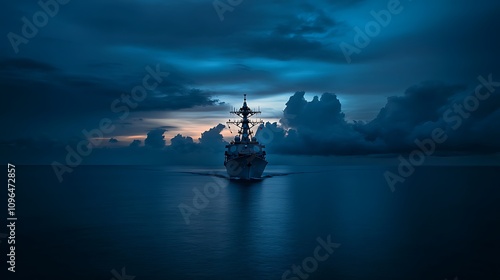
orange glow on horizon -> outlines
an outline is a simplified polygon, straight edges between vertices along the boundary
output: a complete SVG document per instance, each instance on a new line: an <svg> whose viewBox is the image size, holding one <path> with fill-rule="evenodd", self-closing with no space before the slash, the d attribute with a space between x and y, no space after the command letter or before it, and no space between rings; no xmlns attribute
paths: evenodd
<svg viewBox="0 0 500 280"><path fill-rule="evenodd" d="M219 119L215 120L207 119L201 119L200 122L204 122L204 124L194 123L193 120L189 120L177 119L176 122L175 128L165 130L164 137L166 145L171 145L171 139L180 134L184 137L191 137L195 143L199 143L199 139L202 133L214 127L220 123L224 124L226 127L221 131L224 141L230 142L237 135L238 129L236 126L232 125L230 130L228 129L227 124ZM133 140L140 140L142 146L147 136L147 132L143 134L125 135L114 135L109 137L105 137L99 140L103 140L103 145L121 147L130 145ZM114 143L107 143L110 138L116 139L120 142ZM275 122L279 120L278 119L267 119L263 121ZM254 133L257 133L258 126L253 128ZM156 122L160 126L167 125L160 122ZM205 123L211 123L209 125Z"/></svg>

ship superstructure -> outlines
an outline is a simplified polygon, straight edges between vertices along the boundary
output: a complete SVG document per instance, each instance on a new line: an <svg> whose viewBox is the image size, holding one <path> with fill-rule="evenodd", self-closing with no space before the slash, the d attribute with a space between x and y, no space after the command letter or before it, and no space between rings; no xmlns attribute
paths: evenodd
<svg viewBox="0 0 500 280"><path fill-rule="evenodd" d="M245 179L260 178L268 162L266 160L266 153L264 150L265 146L260 144L255 137L252 128L257 125L263 124L262 120L256 121L248 119L257 114L261 114L260 110L253 110L248 107L246 99L246 94L244 94L244 101L242 107L238 110L233 109L230 113L239 117L241 119L235 120L229 120L227 123L229 128L234 124L238 129L238 134L230 144L226 145L225 158L224 164L230 177L235 177Z"/></svg>

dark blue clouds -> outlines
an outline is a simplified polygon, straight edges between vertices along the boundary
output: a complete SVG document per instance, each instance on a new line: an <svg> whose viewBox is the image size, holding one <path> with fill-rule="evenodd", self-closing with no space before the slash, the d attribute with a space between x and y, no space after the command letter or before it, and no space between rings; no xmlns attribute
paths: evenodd
<svg viewBox="0 0 500 280"><path fill-rule="evenodd" d="M165 145L164 132L167 130L161 129L156 129L147 133L147 137L145 140L145 146L148 147L160 149L164 147Z"/></svg>
<svg viewBox="0 0 500 280"><path fill-rule="evenodd" d="M222 130L226 127L224 125L220 124L218 124L218 125L201 134L201 138L199 140L202 145L217 147L220 147L226 144L221 134Z"/></svg>
<svg viewBox="0 0 500 280"><path fill-rule="evenodd" d="M267 123L257 131L257 138L267 146L269 154L300 155L358 155L408 153L418 147L416 141L430 138L436 129L443 130L446 140L436 146L436 155L500 153L500 93L500 82L496 82L490 77L484 77L484 86L478 81L477 87L472 89L459 85L446 84L441 82L424 82L407 89L403 95L389 97L386 104L375 118L369 122L357 121L347 121L342 110L342 105L335 94L325 93L308 101L304 98L305 92L298 92L290 97L279 123ZM133 140L128 147L118 148L96 148L92 155L87 159L88 163L109 162L109 156L121 163L171 163L188 161L197 157L206 157L214 159L221 155L226 142L221 133L226 126L219 124L202 133L196 142L190 137L179 134L167 141L164 128L157 128L149 131L142 147L140 140ZM65 144L76 146L79 139L66 143L62 143L40 138L38 139L23 139L2 142L2 151L23 161L37 163L63 156Z"/></svg>
<svg viewBox="0 0 500 280"><path fill-rule="evenodd" d="M139 71L148 63L164 62L177 78L195 88L205 89L229 96L238 91L251 91L258 95L276 95L303 89L314 92L321 92L331 89L354 95L390 96L402 91L409 85L431 79L459 81L465 79L472 80L478 73L493 72L499 40L490 33L498 23L499 4L490 0L477 5L453 1L434 1L401 2L404 9L362 52L353 59L353 64L347 63L339 47L340 43L353 41L355 26L363 26L372 19L370 11L387 7L387 1L262 1L244 1L231 12L225 13L225 20L221 23L210 0L182 2L136 1L115 2L103 1L69 2L21 51L19 55L49 62L66 71L92 72L101 77L112 75L124 76ZM38 6L28 2L6 3L3 29L7 32L21 30L20 16L31 15ZM13 56L8 42L4 41L2 53L6 56ZM234 71L234 65L242 65L251 71L240 73ZM454 63L461 67L449 68ZM278 67L283 61L287 67ZM100 66L88 69L87 65Z"/></svg>
<svg viewBox="0 0 500 280"><path fill-rule="evenodd" d="M323 94L319 99L317 95L309 102L305 100L304 96L305 92L296 92L288 101L284 110L284 118L282 118L280 122L287 128L296 128L314 130L314 131L329 127L332 125L341 124L345 124L345 116L341 110L341 105L336 95L327 93Z"/></svg>
<svg viewBox="0 0 500 280"><path fill-rule="evenodd" d="M154 90L147 92L145 99L140 102L133 101L132 105L127 106L127 111L132 111L125 119L121 118L126 114L113 111L112 105L115 100L120 100L121 108L125 103L124 96L130 96L132 88L140 84L148 72L138 73L129 78L112 79L106 76L99 76L92 73L88 75L67 73L50 64L31 59L24 58L18 59L13 58L1 61L0 80L6 101L0 104L0 117L13 119L4 126L10 133L4 137L8 139L28 137L35 135L50 135L50 137L65 140L72 137L80 137L83 128L91 129L98 126L99 122L102 118L111 118L119 127L116 133L135 133L138 127L142 127L142 131L158 126L153 124L149 125L137 120L155 112L166 112L184 109L199 108L214 107L215 111L227 109L210 92L190 87L169 77L164 79Z"/></svg>
<svg viewBox="0 0 500 280"><path fill-rule="evenodd" d="M141 144L141 141L139 140L133 140L129 145L130 148L139 148Z"/></svg>
<svg viewBox="0 0 500 280"><path fill-rule="evenodd" d="M406 89L404 95L389 97L386 104L375 118L368 122L347 122L336 95L325 92L319 99L316 95L311 101L304 100L304 92L297 92L290 98L284 111L284 116L280 121L281 127L276 124L266 123L265 127L256 135L260 140L266 143L270 151L285 154L346 155L361 154L376 154L407 153L417 148L416 141L431 138L436 129L442 130L446 141L437 144L436 150L438 154L459 153L493 153L500 152L500 130L497 125L500 121L500 82L480 78L476 87L472 89L459 85L451 85L440 82L424 82Z"/></svg>

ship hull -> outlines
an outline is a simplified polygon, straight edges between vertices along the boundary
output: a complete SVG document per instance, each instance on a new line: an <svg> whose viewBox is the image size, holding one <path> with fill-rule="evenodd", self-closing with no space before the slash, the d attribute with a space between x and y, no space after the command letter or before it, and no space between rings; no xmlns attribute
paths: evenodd
<svg viewBox="0 0 500 280"><path fill-rule="evenodd" d="M232 178L248 179L257 178L261 178L262 175L268 162L262 158L251 155L247 155L249 156L244 156L233 159L228 160L225 164L228 175Z"/></svg>

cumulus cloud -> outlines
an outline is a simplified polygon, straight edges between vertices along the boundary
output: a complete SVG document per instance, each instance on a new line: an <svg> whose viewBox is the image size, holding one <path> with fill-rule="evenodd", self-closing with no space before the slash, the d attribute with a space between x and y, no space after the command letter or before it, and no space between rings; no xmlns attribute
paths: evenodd
<svg viewBox="0 0 500 280"><path fill-rule="evenodd" d="M474 95L461 85L450 85L440 82L424 82L407 89L403 95L389 97L386 104L371 122L347 122L339 101L335 94L325 93L320 97L315 96L311 101L304 100L304 92L297 92L288 100L280 125L267 123L257 132L258 139L267 144L270 152L290 154L344 155L409 152L416 147L415 140L419 139L430 138L436 128L444 129L448 139L437 147L438 151L469 152L500 152L500 130L497 125L500 121L500 98L498 93L491 93L487 101L479 101L475 109L467 111L472 105L466 105L466 100L475 104L471 99Z"/></svg>
<svg viewBox="0 0 500 280"><path fill-rule="evenodd" d="M136 140L138 139L134 140L130 143L129 147L132 148L136 148L140 147L141 143L141 140Z"/></svg>
<svg viewBox="0 0 500 280"><path fill-rule="evenodd" d="M323 93L320 98L316 96L310 101L305 100L303 92L296 92L289 100L286 104L283 118L280 119L281 127L276 124L266 124L263 130L258 130L257 137L260 139L271 132L273 133L273 141L267 140L270 151L275 150L281 153L304 154L354 154L365 153L376 144L374 143L368 143L360 132L355 129L357 125L346 122L344 113L342 111L341 104L336 95L331 93Z"/></svg>
<svg viewBox="0 0 500 280"><path fill-rule="evenodd" d="M446 155L461 153L500 153L500 91L488 91L486 86L482 88L482 101L473 92L463 86L438 82L423 82L407 89L402 95L390 97L374 119L368 122L347 121L342 110L342 105L335 94L325 93L309 101L304 98L305 92L297 92L290 97L279 122L266 123L257 129L256 137L267 146L268 154L325 155L352 155L406 153L416 148L415 140L431 137L433 131L438 128L444 131L447 138L445 142L436 145L436 152ZM140 140L134 140L129 147L110 149L95 149L95 155L101 155L100 159L106 161L113 152L116 157L131 161L166 163L166 159L174 163L191 157L191 159L210 154L209 158L215 159L220 156L226 144L221 133L226 126L219 124L202 133L196 143L192 137L179 134L170 140L170 145L166 145L165 128L159 128L148 131L143 148ZM18 139L17 140L0 142L0 148L5 154L14 155L22 161L41 163L51 154L66 155L65 144L54 140Z"/></svg>
<svg viewBox="0 0 500 280"><path fill-rule="evenodd" d="M340 102L335 94L325 93L318 99L318 96L314 96L313 100L309 102L305 100L304 96L305 92L296 92L289 100L284 111L284 117L279 121L287 128L310 129L315 130L327 128L338 124L345 124L345 116L342 112Z"/></svg>
<svg viewBox="0 0 500 280"><path fill-rule="evenodd" d="M147 133L147 137L145 140L145 146L148 147L159 149L164 148L166 143L164 133L167 131L164 129L154 129L156 130L152 130Z"/></svg>
<svg viewBox="0 0 500 280"><path fill-rule="evenodd" d="M194 143L193 138L188 136L186 137L182 136L181 134L177 134L176 136L171 139L171 145L168 147L173 151L184 153L191 152L197 150L197 145L198 144Z"/></svg>
<svg viewBox="0 0 500 280"><path fill-rule="evenodd" d="M222 130L226 127L222 124L218 124L218 125L206 131L201 134L201 138L199 138L200 144L208 146L212 146L221 145L225 143L221 134Z"/></svg>
<svg viewBox="0 0 500 280"><path fill-rule="evenodd" d="M424 82L406 89L405 95L389 97L385 106L379 112L375 119L364 126L358 126L358 131L363 133L368 141L381 141L386 146L385 149L398 150L411 147L415 137L421 135L415 134L421 125L432 123L437 123L443 112L443 107L447 105L452 97L460 93L465 90L465 86L453 85L447 85L441 82ZM427 131L428 135L431 131Z"/></svg>
<svg viewBox="0 0 500 280"><path fill-rule="evenodd" d="M200 152L211 152L222 151L227 143L223 138L221 132L226 127L222 124L218 124L217 126L213 127L206 131L202 133L199 139L199 143L194 142L193 138L188 136L184 136L180 134L177 135L170 140L171 144L167 147L170 151L183 153Z"/></svg>

